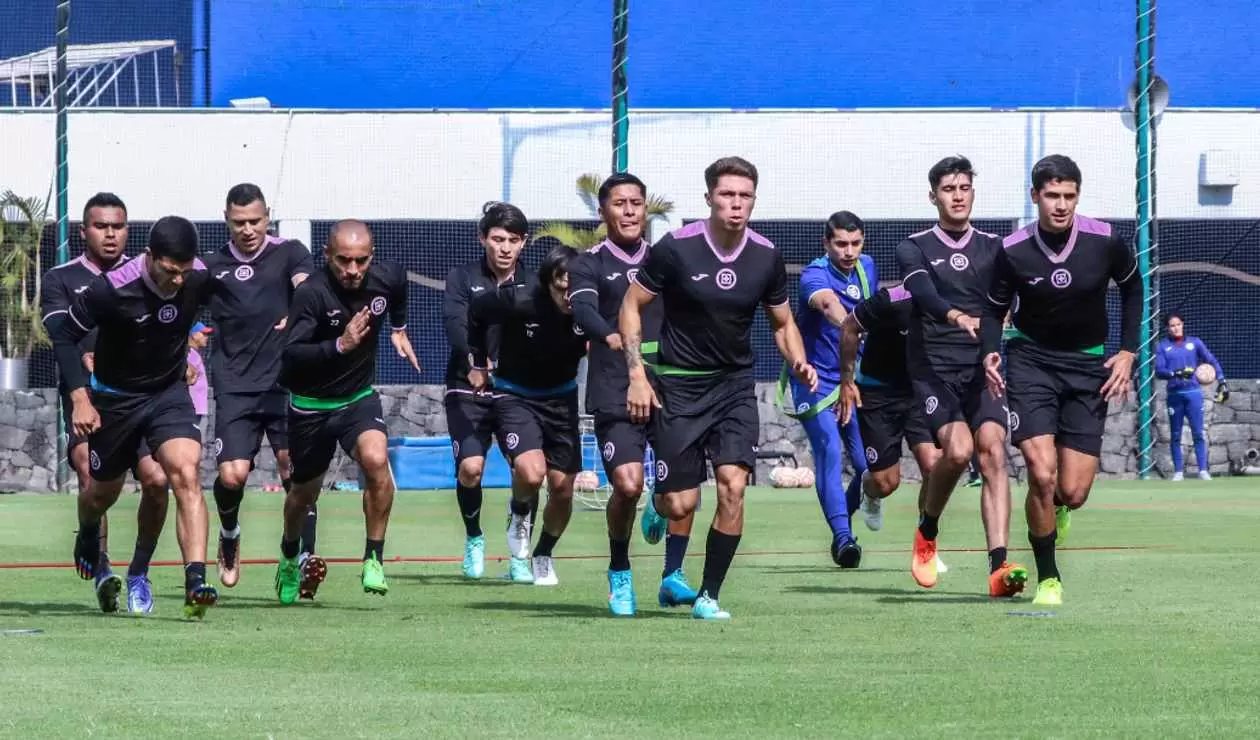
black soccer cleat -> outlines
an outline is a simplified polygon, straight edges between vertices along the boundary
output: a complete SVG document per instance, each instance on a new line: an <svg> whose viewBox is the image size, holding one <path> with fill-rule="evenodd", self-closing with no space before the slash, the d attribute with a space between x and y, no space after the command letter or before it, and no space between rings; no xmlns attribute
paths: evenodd
<svg viewBox="0 0 1260 740"><path fill-rule="evenodd" d="M847 539L843 544L832 542L831 553L834 562L842 569L855 569L859 567L861 559L862 550L859 544L854 539Z"/></svg>

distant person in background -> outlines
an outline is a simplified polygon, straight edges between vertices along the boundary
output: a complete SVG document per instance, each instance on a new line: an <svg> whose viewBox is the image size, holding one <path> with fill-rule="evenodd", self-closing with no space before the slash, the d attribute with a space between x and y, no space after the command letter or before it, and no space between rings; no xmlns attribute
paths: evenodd
<svg viewBox="0 0 1260 740"><path fill-rule="evenodd" d="M188 354L189 374L189 386L195 412L199 419L199 423L203 425L208 414L208 399L209 389L204 362L201 351L208 346L211 329L199 321L193 328L189 336L189 350Z"/></svg>
<svg viewBox="0 0 1260 740"><path fill-rule="evenodd" d="M1210 480L1207 442L1204 434L1203 393L1200 382L1195 376L1197 367L1205 363L1214 369L1217 386L1216 403L1223 403L1228 400L1230 394L1221 366L1200 338L1186 335L1182 318L1173 314L1167 322L1167 337L1159 343L1156 354L1156 377L1167 380L1167 403L1170 422L1170 447L1174 470L1173 481L1184 480L1184 464L1181 443L1183 424L1189 418L1200 480Z"/></svg>

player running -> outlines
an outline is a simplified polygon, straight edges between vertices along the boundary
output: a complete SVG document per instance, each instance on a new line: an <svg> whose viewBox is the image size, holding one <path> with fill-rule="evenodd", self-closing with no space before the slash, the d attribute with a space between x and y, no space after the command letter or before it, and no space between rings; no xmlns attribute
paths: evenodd
<svg viewBox="0 0 1260 740"><path fill-rule="evenodd" d="M864 455L869 467L861 480L863 513L868 527L874 530L882 529L882 499L891 495L901 485L900 462L903 438L909 446L921 473L918 510L922 514L926 498L929 477L941 455L925 419L922 406L915 403L907 364L906 335L913 320L913 305L909 293L901 286L879 289L874 295L858 304L846 318L841 328L840 347L841 387L839 410L841 423L848 424L855 415L866 447ZM947 571L938 554L936 561L938 572ZM860 367L857 361L861 345Z"/></svg>
<svg viewBox="0 0 1260 740"><path fill-rule="evenodd" d="M278 384L285 326L293 290L314 271L310 250L300 242L269 235L269 213L263 193L255 184L241 183L228 190L224 214L231 240L205 260L214 282L209 311L219 337L210 361L214 377L215 431L214 450L219 473L212 488L220 520L218 559L219 580L226 587L235 587L240 577L240 512L244 491L265 433L274 452L282 485L287 492L291 485L286 421L287 397ZM313 598L326 568L321 558L309 557L314 551L316 511L312 508L303 532L303 598Z"/></svg>
<svg viewBox="0 0 1260 740"><path fill-rule="evenodd" d="M82 255L45 273L41 285L41 316L46 328L50 328L53 316L64 316L78 294L84 293L95 278L127 262L125 251L129 231L126 204L113 193L97 193L85 203L80 231L86 249ZM137 516L137 537L134 554L127 572L128 610L133 613L149 613L154 605L148 574L149 564L165 521L168 503L168 485L165 473L153 458L145 442L141 439L138 449L139 460L133 469L133 475L140 485L141 493ZM62 413L67 442L67 460L77 476L79 497L85 496L91 481L87 438L76 434L71 417L73 405L64 381L59 380ZM99 606L104 613L118 611L123 580L113 573L108 552L108 516L102 515L100 523L100 562L94 578ZM88 333L79 344L83 367L90 373L94 369L96 330Z"/></svg>
<svg viewBox="0 0 1260 740"><path fill-rule="evenodd" d="M718 160L704 170L710 216L671 233L654 246L628 289L619 317L619 327L629 370L628 411L631 421L646 423L656 409L656 509L670 519L681 520L696 511L707 458L715 472L719 500L707 541L702 586L691 613L695 619L726 620L731 615L719 607L720 590L740 541L743 525L745 487L756 460L759 424L750 330L759 306L765 305L777 346L800 382L814 392L817 387L817 373L805 358L805 350L790 307L784 261L771 242L747 227L756 200L757 169L743 158L731 157ZM664 305L659 364L654 367L656 390L650 382L642 360L643 309L659 296Z"/></svg>
<svg viewBox="0 0 1260 740"><path fill-rule="evenodd" d="M568 302L569 266L578 253L570 247L557 246L545 257L537 274L519 282L506 283L473 299L470 314L469 345L472 353L469 383L477 391L493 388L501 393L494 401L502 441L512 467L512 495L507 536L511 580L543 586L559 585L551 553L570 520L575 477L582 467L578 415L577 370L588 343L580 327L574 323ZM531 555L531 504L535 507L545 479L549 495L543 513L543 530ZM492 324L500 329L497 366L490 367L487 335Z"/></svg>
<svg viewBox="0 0 1260 740"><path fill-rule="evenodd" d="M492 437L498 429L493 397L501 394L493 390L477 393L469 383L469 364L468 315L472 300L513 281L528 234L528 222L520 209L508 203L492 202L485 205L478 227L479 239L486 254L478 260L453 268L446 277L443 304L444 327L451 350L446 368L444 406L457 472L456 498L466 532L465 553L462 567L465 577L476 579L484 574L485 545L480 519L483 498L482 481L486 456L490 450ZM497 334L488 337L487 352L492 362L497 356Z"/></svg>
<svg viewBox="0 0 1260 740"><path fill-rule="evenodd" d="M907 358L917 403L921 405L942 454L931 475L921 520L916 530L911 572L918 584L929 589L937 583L936 548L938 521L962 472L966 470L974 451L978 451L982 477L981 510L986 536L990 566L989 591L991 597L1011 597L1023 590L1028 570L1007 560L1010 507L1009 481L1006 464L1007 407L985 384L980 332L1001 333L1001 316L993 317L986 298L1002 243L997 236L976 230L970 222L974 198L972 165L965 157L957 156L941 160L929 170L930 200L938 208L938 224L903 241L895 250L905 289L911 293L916 319L911 322Z"/></svg>
<svg viewBox="0 0 1260 740"><path fill-rule="evenodd" d="M1014 335L1007 341L1006 384L999 373L1001 359L990 336L984 363L993 392L1008 389L1012 437L1028 465L1027 523L1039 581L1033 603L1054 606L1062 603L1062 585L1055 557L1056 539L1067 536L1070 512L1085 504L1098 470L1108 403L1128 394L1139 331L1143 291L1133 253L1108 224L1076 214L1082 176L1077 164L1063 155L1048 155L1033 167L1031 196L1038 209L1038 221L1005 238L989 300L1002 312L1014 302ZM1108 334L1107 290L1112 280L1118 285L1121 303L1121 350L1106 359L1104 345Z"/></svg>
<svg viewBox="0 0 1260 740"><path fill-rule="evenodd" d="M74 546L74 559L80 578L95 578L99 564L101 518L120 496L125 472L137 463L140 440L146 441L174 489L178 519L177 534L185 565L185 616L200 618L217 600L217 591L205 581L207 515L199 478L202 435L187 384L189 333L209 295L210 278L197 256L198 234L191 221L168 215L151 227L146 253L95 280L76 297L66 313L52 318L50 331L60 371L72 401L72 424L77 435L88 437L91 482L79 501L80 529ZM95 327L98 331L93 372L84 369L78 343Z"/></svg>
<svg viewBox="0 0 1260 740"><path fill-rule="evenodd" d="M293 482L285 500L281 554L274 585L281 604L293 604L300 597L304 575L299 559L301 534L310 508L316 504L337 445L357 462L366 480L363 502L366 533L361 579L365 593L384 595L389 591L382 564L384 544L395 488L388 460L387 432L380 399L374 388L379 335L388 314L392 347L419 372L420 368L406 331L408 297L406 272L398 265L374 259L374 239L366 223L345 219L334 225L325 248L326 266L297 287L288 318L282 357L281 383L290 390L288 420Z"/></svg>
<svg viewBox="0 0 1260 740"><path fill-rule="evenodd" d="M842 211L832 214L824 226L823 241L826 255L808 263L800 275L800 302L796 317L805 344L807 360L818 370L818 388L814 392L791 380L789 369L785 366L780 378L780 395L790 384L795 410L787 413L800 421L810 441L816 470L815 479L819 501L832 534L831 557L840 568L857 568L863 552L851 529L851 517L861 503L861 478L868 468L861 434L854 413L841 424L836 413L841 381L840 325L859 302L869 298L879 285L875 262L862 252L864 244L864 222L853 213ZM843 467L842 452L847 452L855 473L846 490L842 477ZM874 511L878 512L878 499L872 499Z"/></svg>
<svg viewBox="0 0 1260 740"><path fill-rule="evenodd" d="M586 408L594 417L595 435L612 490L606 511L610 547L609 582L609 609L616 616L632 616L637 610L629 553L635 513L645 482L644 462L647 446L654 438L652 424L629 421L625 401L629 380L621 339L617 329L618 315L630 282L646 260L650 247L645 237L647 192L645 184L632 174L618 172L605 180L598 191L599 210L609 237L573 261L569 294L575 320L590 340ZM697 594L686 581L682 568L694 516L674 522L663 518L651 503L643 508L642 531L650 545L666 536L664 567L657 602L664 607L693 604ZM661 320L659 303L646 306L643 317L644 344L656 344Z"/></svg>
<svg viewBox="0 0 1260 740"><path fill-rule="evenodd" d="M1186 335L1182 318L1174 314L1167 321L1167 337L1158 343L1155 356L1155 376L1167 380L1167 404L1170 426L1170 452L1174 470L1172 481L1184 480L1184 467L1182 447L1182 430L1185 422L1189 420L1198 471L1198 479L1211 480L1209 469L1207 440L1204 433L1203 388L1196 376L1196 368L1202 364L1209 364L1215 372L1217 387L1216 404L1228 400L1230 392L1220 363L1200 338Z"/></svg>

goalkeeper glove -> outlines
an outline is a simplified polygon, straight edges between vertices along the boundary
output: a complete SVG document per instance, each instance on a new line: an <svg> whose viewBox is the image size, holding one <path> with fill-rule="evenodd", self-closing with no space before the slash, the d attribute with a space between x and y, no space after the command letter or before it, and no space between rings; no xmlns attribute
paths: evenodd
<svg viewBox="0 0 1260 740"><path fill-rule="evenodd" d="M1230 398L1230 391L1226 383L1223 381L1218 384L1217 395L1216 393L1215 402L1219 404L1224 403Z"/></svg>
<svg viewBox="0 0 1260 740"><path fill-rule="evenodd" d="M1195 373L1195 369L1190 367L1185 367L1177 370L1173 372L1173 377L1180 379L1189 379L1194 377Z"/></svg>

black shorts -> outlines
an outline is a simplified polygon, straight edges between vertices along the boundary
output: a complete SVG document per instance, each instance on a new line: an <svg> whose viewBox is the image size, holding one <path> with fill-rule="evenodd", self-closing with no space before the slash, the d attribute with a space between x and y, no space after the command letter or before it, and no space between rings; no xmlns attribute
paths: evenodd
<svg viewBox="0 0 1260 740"><path fill-rule="evenodd" d="M606 476L611 477L614 470L622 465L633 463L643 464L648 445L655 442L654 426L652 420L645 424L637 424L629 420L625 412L602 412L597 409L593 415L595 436L600 449Z"/></svg>
<svg viewBox="0 0 1260 740"><path fill-rule="evenodd" d="M466 459L484 457L490 452L493 437L498 428L498 418L495 411L494 399L489 395L479 395L459 390L448 390L444 398L444 406L449 436L451 440L453 455L457 465Z"/></svg>
<svg viewBox="0 0 1260 740"><path fill-rule="evenodd" d="M1096 457L1100 456L1108 406L1100 392L1111 372L1104 368L1104 356L1052 350L1028 341L1016 340L1008 345L1006 362L1007 390L1010 406L1010 425L1013 442L1017 445L1030 438L1046 435L1054 435L1056 446L1072 449Z"/></svg>
<svg viewBox="0 0 1260 740"><path fill-rule="evenodd" d="M287 394L281 390L256 393L228 393L218 394L214 397L215 411L215 438L213 446L217 464L235 460L248 460L252 464L261 447L264 432L274 452L288 449L287 420Z"/></svg>
<svg viewBox="0 0 1260 740"><path fill-rule="evenodd" d="M885 386L861 385L860 389L862 405L857 414L860 435L865 445L865 454L870 472L877 472L897 465L901 457L903 439L912 448L921 444L937 444L920 407L916 402L913 395L908 389L896 389Z"/></svg>
<svg viewBox="0 0 1260 740"><path fill-rule="evenodd" d="M368 431L377 431L387 435L380 398L375 392L368 396L336 410L324 411L312 411L297 409L290 404L288 411L288 428L290 439L290 456L292 463L292 481L296 484L305 483L320 477L327 472L339 444L346 455L353 456L359 437Z"/></svg>
<svg viewBox="0 0 1260 740"><path fill-rule="evenodd" d="M995 397L988 389L978 351L973 362L945 363L924 358L908 359L915 400L923 414L934 438L938 435L941 428L951 422L965 421L974 434L986 422L995 422L1005 430L1008 425L1008 409L1002 398Z"/></svg>
<svg viewBox="0 0 1260 740"><path fill-rule="evenodd" d="M537 450L543 450L547 469L568 473L576 473L582 470L582 456L579 427L579 410L577 390L564 395L542 398L525 397L507 393L497 397L494 402L494 411L498 418L500 439L506 456L513 465L517 457L526 452Z"/></svg>
<svg viewBox="0 0 1260 740"><path fill-rule="evenodd" d="M87 439L79 436L74 429L72 421L72 402L67 393L61 393L61 407L64 432L67 438L66 447L66 458L73 469L73 451L77 446L87 443ZM151 451L146 440L141 439L137 451L138 460L151 455ZM132 472L135 473L135 467Z"/></svg>
<svg viewBox="0 0 1260 740"><path fill-rule="evenodd" d="M760 433L755 383L751 374L703 376L657 376L656 381L657 396L663 407L655 412L656 493L668 493L698 488L706 479L706 460L715 468L724 465L739 465L750 471L755 469Z"/></svg>
<svg viewBox="0 0 1260 740"><path fill-rule="evenodd" d="M90 477L99 481L112 481L135 467L141 457L149 451L156 451L166 442L173 439L190 439L202 444L202 432L187 385L180 382L151 395L118 395L101 392L93 393L92 401L100 416L101 427L88 437ZM142 455L142 444L147 446Z"/></svg>

